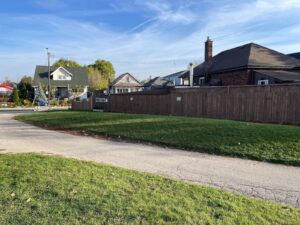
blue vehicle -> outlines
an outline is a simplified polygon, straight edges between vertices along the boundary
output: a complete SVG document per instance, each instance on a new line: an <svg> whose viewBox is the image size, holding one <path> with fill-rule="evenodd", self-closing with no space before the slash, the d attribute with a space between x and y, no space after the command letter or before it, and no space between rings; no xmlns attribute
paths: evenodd
<svg viewBox="0 0 300 225"><path fill-rule="evenodd" d="M47 103L43 101L40 101L39 104L41 106L47 106Z"/></svg>

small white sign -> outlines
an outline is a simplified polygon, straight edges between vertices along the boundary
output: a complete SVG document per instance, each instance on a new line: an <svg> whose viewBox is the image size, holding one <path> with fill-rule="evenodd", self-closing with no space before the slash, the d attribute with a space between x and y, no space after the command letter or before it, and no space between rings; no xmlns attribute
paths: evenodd
<svg viewBox="0 0 300 225"><path fill-rule="evenodd" d="M177 102L181 102L182 101L182 97L178 96L177 96L176 100Z"/></svg>
<svg viewBox="0 0 300 225"><path fill-rule="evenodd" d="M108 99L106 98L96 98L96 103L104 103L108 102Z"/></svg>
<svg viewBox="0 0 300 225"><path fill-rule="evenodd" d="M130 97L130 101L133 101L135 99L132 97Z"/></svg>

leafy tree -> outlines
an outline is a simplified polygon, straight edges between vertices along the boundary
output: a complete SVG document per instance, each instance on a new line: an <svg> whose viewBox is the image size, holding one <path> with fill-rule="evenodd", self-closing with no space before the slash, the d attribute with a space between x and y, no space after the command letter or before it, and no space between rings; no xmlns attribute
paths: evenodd
<svg viewBox="0 0 300 225"><path fill-rule="evenodd" d="M21 79L20 83L18 84L18 88L20 91L20 98L25 99L33 99L34 95L34 90L32 86L33 80L31 76L23 76Z"/></svg>
<svg viewBox="0 0 300 225"><path fill-rule="evenodd" d="M0 84L5 85L11 86L11 82L12 83L9 79L5 78L5 80Z"/></svg>
<svg viewBox="0 0 300 225"><path fill-rule="evenodd" d="M93 68L95 67L88 67L87 69L88 73L88 77L89 85L90 90L97 90L101 88L100 83L101 85L101 73L96 69Z"/></svg>
<svg viewBox="0 0 300 225"><path fill-rule="evenodd" d="M97 60L93 66L101 73L103 78L106 80L113 80L115 75L115 71L113 65L110 61L102 60Z"/></svg>
<svg viewBox="0 0 300 225"><path fill-rule="evenodd" d="M19 96L19 94L17 88L14 88L13 92L12 93L12 101L17 105L18 105L20 101Z"/></svg>
<svg viewBox="0 0 300 225"><path fill-rule="evenodd" d="M29 98L28 93L28 89L27 91L26 84L25 83L21 83L21 86L19 90L20 90L20 98L24 100Z"/></svg>
<svg viewBox="0 0 300 225"><path fill-rule="evenodd" d="M77 62L73 60L70 60L62 58L60 59L55 62L54 62L53 66L58 67L62 66L63 67L81 67L81 65L77 63Z"/></svg>
<svg viewBox="0 0 300 225"><path fill-rule="evenodd" d="M110 61L102 60L96 60L94 64L90 65L89 64L89 68L91 67L95 70L100 71L98 72L102 75L101 76L99 87L101 89L105 89L108 87L109 81L111 81L114 79L115 75L115 70L112 63Z"/></svg>
<svg viewBox="0 0 300 225"><path fill-rule="evenodd" d="M27 85L31 85L32 87L33 80L31 76L26 76L26 75L22 77L20 82L21 84L25 83Z"/></svg>
<svg viewBox="0 0 300 225"><path fill-rule="evenodd" d="M100 89L100 90L104 90L108 88L109 82L109 80L101 80L99 85Z"/></svg>

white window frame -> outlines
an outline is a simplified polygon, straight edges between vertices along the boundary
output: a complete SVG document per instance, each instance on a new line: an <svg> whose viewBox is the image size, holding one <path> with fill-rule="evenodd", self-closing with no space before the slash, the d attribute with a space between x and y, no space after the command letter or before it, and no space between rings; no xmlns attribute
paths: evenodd
<svg viewBox="0 0 300 225"><path fill-rule="evenodd" d="M263 86L264 85L268 85L269 84L269 80L265 79L264 80L260 80L258 81L258 85Z"/></svg>
<svg viewBox="0 0 300 225"><path fill-rule="evenodd" d="M205 78L204 77L200 77L199 80L199 85L201 86L205 84Z"/></svg>

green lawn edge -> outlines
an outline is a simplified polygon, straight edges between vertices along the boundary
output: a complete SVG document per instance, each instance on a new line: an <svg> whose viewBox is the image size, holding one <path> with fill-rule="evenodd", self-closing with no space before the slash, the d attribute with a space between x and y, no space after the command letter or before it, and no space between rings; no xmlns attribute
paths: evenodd
<svg viewBox="0 0 300 225"><path fill-rule="evenodd" d="M292 207L223 191L212 187L195 185L141 172L118 168L116 167L54 156L50 156L30 153L31 154L0 154L0 224L300 224L300 210Z"/></svg>
<svg viewBox="0 0 300 225"><path fill-rule="evenodd" d="M202 118L132 114L110 113L98 113L88 112L69 111L65 112L55 112L36 114L21 115L14 117L18 120L38 126L50 129L65 130L76 131L91 135L97 135L130 141L145 143L149 143L162 146L172 147L184 150L227 156L294 166L300 166L300 127L296 126L265 124L243 122Z"/></svg>

